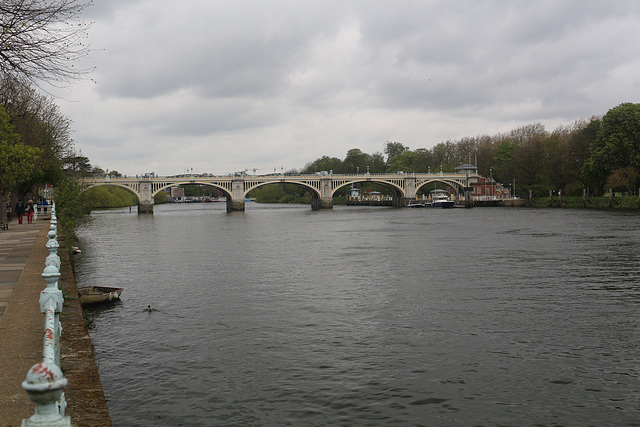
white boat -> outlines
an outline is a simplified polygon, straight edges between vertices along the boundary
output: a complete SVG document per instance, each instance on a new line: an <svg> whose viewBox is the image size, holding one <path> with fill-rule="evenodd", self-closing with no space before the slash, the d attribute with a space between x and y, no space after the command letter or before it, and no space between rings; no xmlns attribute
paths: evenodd
<svg viewBox="0 0 640 427"><path fill-rule="evenodd" d="M422 208L424 207L424 203L420 201L416 200L411 200L407 205L407 207L412 208Z"/></svg>
<svg viewBox="0 0 640 427"><path fill-rule="evenodd" d="M425 203L423 207L438 208L453 208L455 202L449 198L449 194L444 190L437 189L431 191L431 201Z"/></svg>

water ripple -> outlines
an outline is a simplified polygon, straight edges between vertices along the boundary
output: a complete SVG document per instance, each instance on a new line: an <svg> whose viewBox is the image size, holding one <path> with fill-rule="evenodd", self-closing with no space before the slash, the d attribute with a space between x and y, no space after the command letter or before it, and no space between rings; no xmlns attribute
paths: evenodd
<svg viewBox="0 0 640 427"><path fill-rule="evenodd" d="M83 251L77 266L79 284L124 285L123 302L87 311L109 409L116 426L261 426L265 425L352 426L424 425L429 426L532 426L637 425L640 383L636 352L640 331L636 313L640 298L640 239L637 235L640 219L636 214L585 211L513 209L475 209L450 212L336 207L332 212L312 212L305 206L263 206L252 204L244 214L225 215L222 206L157 206L154 216L139 216L113 212L95 212L93 222L80 232ZM147 304L160 311L144 313Z"/></svg>

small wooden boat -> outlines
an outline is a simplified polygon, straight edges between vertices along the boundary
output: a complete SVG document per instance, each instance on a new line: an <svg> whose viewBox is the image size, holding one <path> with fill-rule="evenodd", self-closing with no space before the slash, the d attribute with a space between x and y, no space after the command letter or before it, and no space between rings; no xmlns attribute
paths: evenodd
<svg viewBox="0 0 640 427"><path fill-rule="evenodd" d="M122 292L123 288L104 287L96 286L90 286L86 287L78 288L78 292L81 304L89 304L112 301L119 299Z"/></svg>

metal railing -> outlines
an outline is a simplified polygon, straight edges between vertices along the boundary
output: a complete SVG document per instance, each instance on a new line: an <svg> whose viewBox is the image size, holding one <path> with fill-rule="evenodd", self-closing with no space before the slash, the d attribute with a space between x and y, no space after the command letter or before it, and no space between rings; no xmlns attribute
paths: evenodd
<svg viewBox="0 0 640 427"><path fill-rule="evenodd" d="M23 427L47 426L64 427L71 426L70 417L64 415L67 404L64 397L64 388L69 384L61 370L60 363L60 340L62 329L59 317L62 310L64 298L61 291L58 287L61 263L60 258L57 254L59 246L57 239L57 219L55 213L55 203L51 207L51 214L50 229L46 246L49 251L49 255L45 261L45 267L42 275L47 287L41 292L39 301L41 310L45 317L44 323L43 346L43 357L41 362L31 367L22 386L31 400L35 403L35 414L21 422Z"/></svg>

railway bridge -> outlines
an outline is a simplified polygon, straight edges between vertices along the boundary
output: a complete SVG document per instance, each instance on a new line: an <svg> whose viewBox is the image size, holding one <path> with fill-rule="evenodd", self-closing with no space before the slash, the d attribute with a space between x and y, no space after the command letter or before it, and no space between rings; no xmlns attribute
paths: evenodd
<svg viewBox="0 0 640 427"><path fill-rule="evenodd" d="M474 170L460 173L414 173L376 174L371 173L345 174L322 173L302 175L292 175L286 174L262 176L249 175L242 173L220 176L214 176L209 174L195 175L191 174L166 177L161 177L151 174L140 177L107 177L80 178L79 182L85 191L98 186L109 185L121 187L131 192L138 198L138 213L153 213L154 195L170 187L186 184L208 185L218 189L226 196L227 211L244 211L246 195L252 190L268 184L281 183L297 185L309 191L312 197L311 209L332 209L333 205L332 198L339 189L354 184L366 182L383 185L393 192L393 202L396 207L406 206L409 200L415 199L419 189L433 183L440 183L450 186L458 195L469 189L470 182L480 177Z"/></svg>

